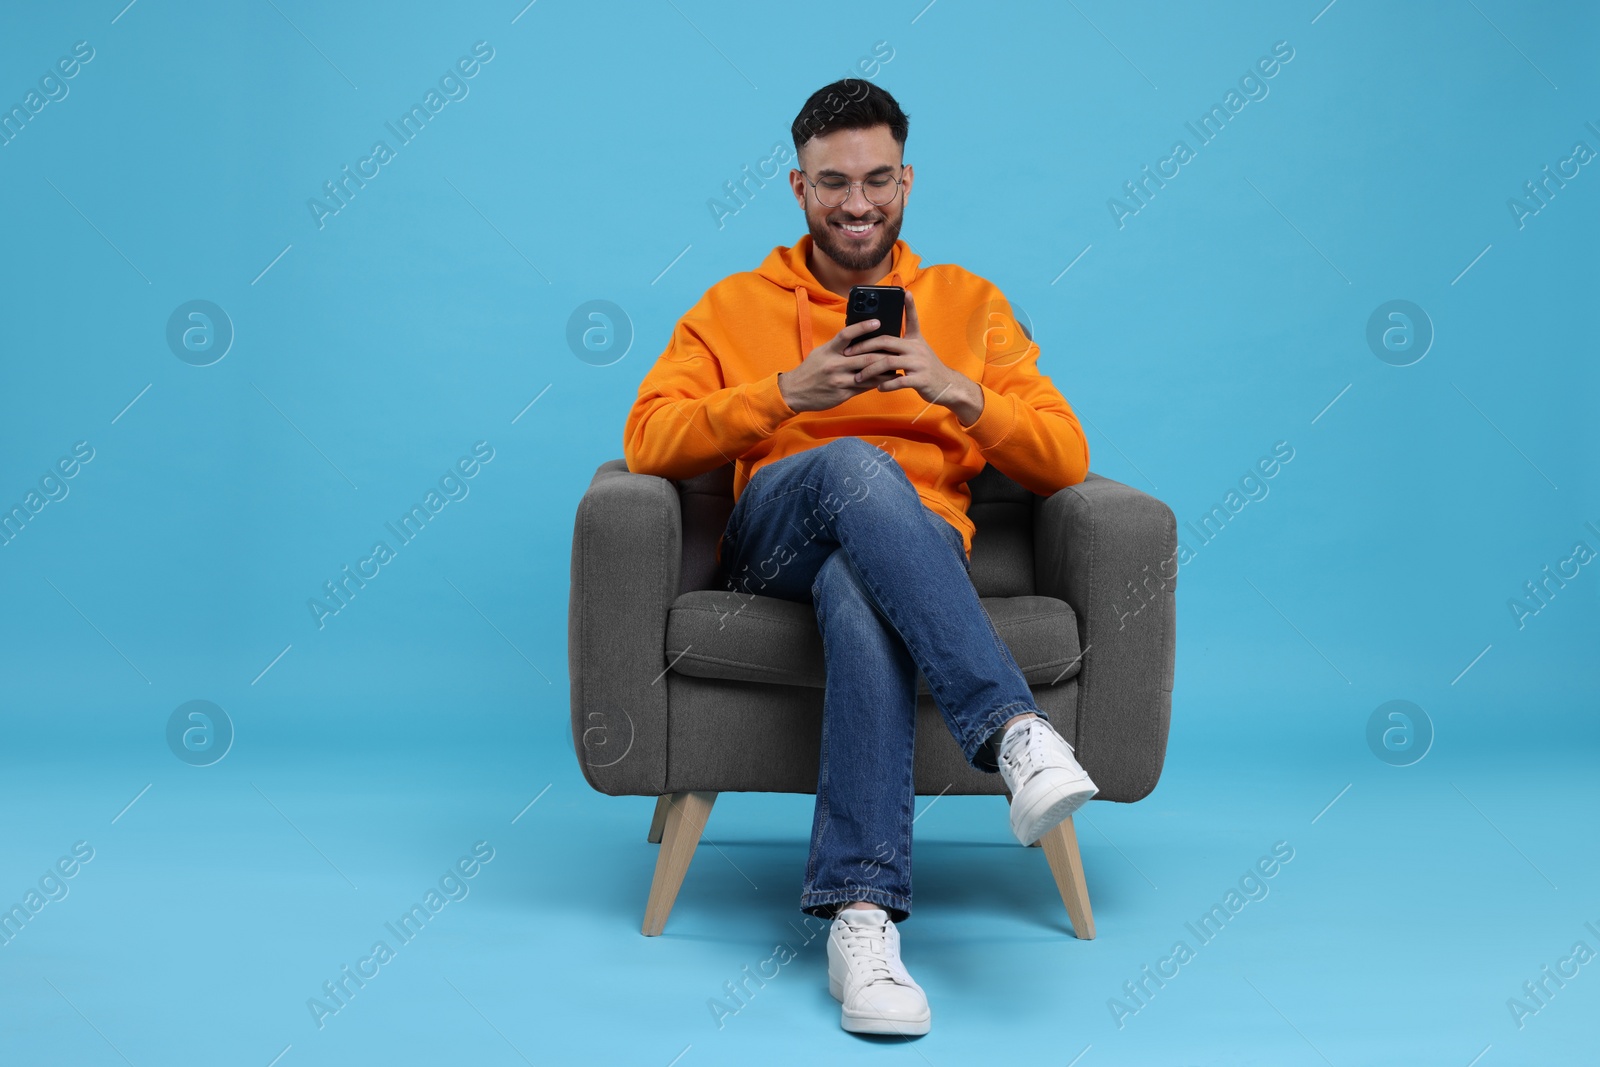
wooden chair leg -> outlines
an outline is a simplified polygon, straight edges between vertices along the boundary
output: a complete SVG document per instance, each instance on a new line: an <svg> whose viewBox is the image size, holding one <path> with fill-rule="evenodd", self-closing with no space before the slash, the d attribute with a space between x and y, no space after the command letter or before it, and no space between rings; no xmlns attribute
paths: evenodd
<svg viewBox="0 0 1600 1067"><path fill-rule="evenodd" d="M646 909L642 930L644 936L657 936L662 932L704 829L717 794L712 791L684 791L662 796L658 802L658 811L663 801L667 808L662 839Z"/></svg>
<svg viewBox="0 0 1600 1067"><path fill-rule="evenodd" d="M1040 839L1060 893L1069 915L1075 936L1080 939L1092 939L1096 936L1085 876L1073 821L1069 816Z"/></svg>
<svg viewBox="0 0 1600 1067"><path fill-rule="evenodd" d="M669 795L663 794L657 798L647 839L648 843L660 843L670 804Z"/></svg>
<svg viewBox="0 0 1600 1067"><path fill-rule="evenodd" d="M1044 849L1060 894L1068 911L1075 936L1081 939L1093 939L1095 935L1094 923L1074 825L1070 817L1032 844ZM1011 798L1009 791L1003 790L1009 804Z"/></svg>

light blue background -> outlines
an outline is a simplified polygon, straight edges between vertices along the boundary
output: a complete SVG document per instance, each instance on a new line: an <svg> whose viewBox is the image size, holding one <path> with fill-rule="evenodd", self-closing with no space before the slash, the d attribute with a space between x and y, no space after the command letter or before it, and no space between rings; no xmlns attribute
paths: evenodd
<svg viewBox="0 0 1600 1067"><path fill-rule="evenodd" d="M0 904L17 899L78 839L97 855L0 954L5 1063L523 1062L810 1062L818 1056L953 1064L1002 1048L1066 1064L1554 1063L1592 1056L1600 977L1589 966L1519 1031L1504 1003L1600 921L1600 869L1593 847L1598 572L1587 566L1520 630L1506 602L1581 541L1600 551L1594 354L1600 171L1591 163L1520 229L1506 203L1581 140L1600 151L1599 19L1591 5L1296 3L1077 5L604 3L319 5L300 0L112 3L11 7L0 18L0 104L10 107L82 39L96 55L0 153L6 255L0 258L0 502L9 510L79 440L96 455L1 554L4 758ZM908 110L917 183L902 234L928 262L956 262L996 282L1032 319L1044 370L1086 421L1095 471L1147 490L1195 522L1280 440L1295 457L1181 572L1172 738L1164 783L1139 806L1092 805L1081 832L1100 937L1072 940L1041 856L1015 848L994 801L948 797L918 825L918 914L905 924L906 960L934 1002L934 1032L911 1047L876 1047L838 1031L819 939L720 1031L704 1001L794 933L811 798L724 796L663 938L637 934L655 849L643 841L652 801L595 795L577 772L568 723L565 629L572 514L596 466L621 454L621 424L676 319L707 287L805 232L785 185L772 182L719 229L706 202L783 140L803 99L880 43L894 53L875 76ZM319 1032L304 1003L479 839L497 852L460 901ZM1105 1004L1279 839L1298 851L1260 901L1120 1031ZM321 630L306 604L482 440L495 459ZM479 40L495 57L321 230L306 205ZM1281 40L1295 58L1122 229L1106 205ZM186 767L165 746L167 716L193 698L221 704L238 734L221 763ZM1395 769L1367 750L1366 718L1391 698L1420 704L1438 735L1421 763ZM1367 317L1392 298L1417 302L1437 333L1424 360L1394 368L1366 346ZM168 316L195 298L221 305L237 333L225 359L195 368L167 348ZM594 298L622 306L635 336L624 359L597 368L567 347L568 315Z"/></svg>

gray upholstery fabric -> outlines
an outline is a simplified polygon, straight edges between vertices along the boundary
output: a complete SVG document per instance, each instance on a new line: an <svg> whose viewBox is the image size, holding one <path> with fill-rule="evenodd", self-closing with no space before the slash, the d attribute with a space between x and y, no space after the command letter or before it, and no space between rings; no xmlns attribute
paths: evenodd
<svg viewBox="0 0 1600 1067"><path fill-rule="evenodd" d="M762 682L823 688L825 683L823 646L812 605L727 591L696 591L679 596L669 614L665 654L674 672L704 678ZM1059 599L1026 596L980 599L1030 685L1052 685L1075 675L1080 667L1077 621L1070 606ZM919 693L931 692L919 672Z"/></svg>
<svg viewBox="0 0 1600 1067"><path fill-rule="evenodd" d="M1132 802L1153 790L1162 769L1169 728L1175 654L1175 592L1178 567L1175 516L1165 504L1133 488L1091 473L1085 481L1042 499L1036 513L1036 585L1040 592L1069 602L1078 615L1084 650L1074 751L1106 796Z"/></svg>
<svg viewBox="0 0 1600 1067"><path fill-rule="evenodd" d="M820 640L810 606L724 591L713 554L732 508L732 465L680 482L628 473L621 459L600 466L575 517L569 613L569 666L574 744L590 786L612 795L652 795L679 790L815 792L820 742L822 663ZM1154 787L1164 759L1172 690L1176 529L1170 508L1137 490L1091 473L1085 482L1042 499L989 466L970 482L973 584L1043 707L1110 800L1135 801ZM920 678L915 783L920 794L1001 794L1000 778L968 767Z"/></svg>
<svg viewBox="0 0 1600 1067"><path fill-rule="evenodd" d="M716 546L726 526L734 505L732 490L734 469L731 463L707 473L678 483L682 503L683 525L681 592L724 588L715 556Z"/></svg>
<svg viewBox="0 0 1600 1067"><path fill-rule="evenodd" d="M666 789L667 751L667 688L658 681L664 666L664 646L668 613L679 586L682 525L679 496L671 481L627 472L623 459L602 463L576 511L569 594L569 676L574 743L585 777L596 790L613 795L658 795ZM625 732L626 756L612 758Z"/></svg>
<svg viewBox="0 0 1600 1067"><path fill-rule="evenodd" d="M819 771L823 693L820 689L741 682L713 681L668 673L672 711L668 745L673 754L668 782L670 791L691 790L815 793ZM919 696L914 754L914 782L918 795L1004 795L1004 784L1000 774L980 772L968 765L930 695ZM1036 701L1062 735L1070 737L1075 730L1076 679L1057 686L1035 689ZM761 753L762 759L751 759L749 753Z"/></svg>

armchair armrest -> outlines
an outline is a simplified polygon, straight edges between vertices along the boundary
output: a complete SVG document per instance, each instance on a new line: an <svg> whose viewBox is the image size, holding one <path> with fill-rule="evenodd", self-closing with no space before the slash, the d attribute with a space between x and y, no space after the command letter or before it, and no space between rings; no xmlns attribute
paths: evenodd
<svg viewBox="0 0 1600 1067"><path fill-rule="evenodd" d="M598 791L612 795L660 795L666 785L667 681L663 676L668 612L679 592L682 532L679 495L671 480L629 472L621 459L601 464L579 503L575 518L570 576L568 654L574 748L586 779Z"/></svg>
<svg viewBox="0 0 1600 1067"><path fill-rule="evenodd" d="M1078 710L1074 750L1107 799L1131 803L1153 790L1162 770L1169 729L1175 653L1175 591L1178 568L1175 516L1165 503L1129 486L1090 472L1085 481L1040 499L1035 511L1035 592L1067 601L1076 612L1084 658L1078 677Z"/></svg>

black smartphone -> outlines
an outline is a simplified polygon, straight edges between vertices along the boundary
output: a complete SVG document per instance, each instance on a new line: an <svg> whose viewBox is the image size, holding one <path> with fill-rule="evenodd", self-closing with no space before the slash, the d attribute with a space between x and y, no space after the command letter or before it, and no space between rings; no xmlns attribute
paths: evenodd
<svg viewBox="0 0 1600 1067"><path fill-rule="evenodd" d="M905 289L897 286L854 286L849 290L846 317L846 325L876 318L880 320L880 326L856 338L853 344L878 336L902 336Z"/></svg>

